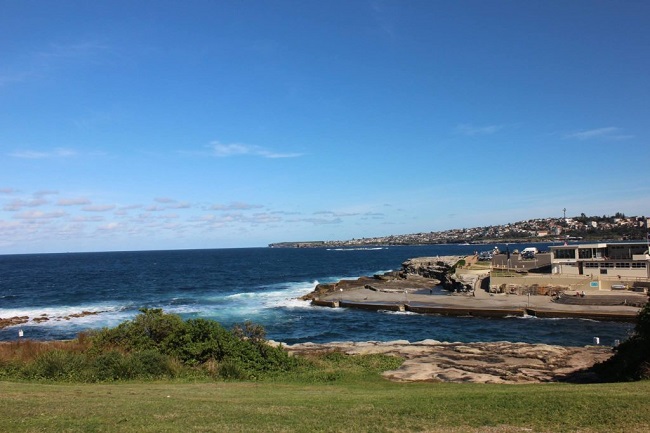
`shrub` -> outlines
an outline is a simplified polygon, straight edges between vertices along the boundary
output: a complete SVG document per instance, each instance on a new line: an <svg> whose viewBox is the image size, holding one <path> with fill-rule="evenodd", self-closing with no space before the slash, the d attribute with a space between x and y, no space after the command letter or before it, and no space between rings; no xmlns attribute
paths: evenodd
<svg viewBox="0 0 650 433"><path fill-rule="evenodd" d="M124 355L117 351L111 350L101 354L93 360L90 366L90 371L88 375L88 380L93 381L109 381L133 378L128 372L128 368L124 359Z"/></svg>
<svg viewBox="0 0 650 433"><path fill-rule="evenodd" d="M215 321L203 319L192 319L184 321L177 315L164 313L161 309L143 309L138 316L115 327L80 335L79 339L69 344L22 344L8 350L0 358L0 377L22 377L36 379L85 381L90 382L175 377L181 374L195 374L232 379L257 379L280 372L292 371L299 363L282 348L268 345L263 327L249 322L234 327L233 331L229 331Z"/></svg>
<svg viewBox="0 0 650 433"><path fill-rule="evenodd" d="M153 349L160 349L165 346L168 339L179 332L185 325L182 319L177 315L163 313L162 309L140 309L141 314L137 315L133 320L124 322L114 328L108 329L104 329L91 335L90 338L95 349L105 350L107 348L119 348L129 351L137 351Z"/></svg>
<svg viewBox="0 0 650 433"><path fill-rule="evenodd" d="M281 371L288 371L296 365L296 361L281 348L269 346L265 339L265 331L262 326L247 322L242 325L236 325L231 333L216 321L204 319L190 319L184 322L179 316L165 313L159 309L143 309L139 315L131 321L127 321L112 329L105 329L92 336L93 351L97 354L107 350L117 349L130 353L155 351L162 355L178 359L184 366L197 366L213 361L227 366L228 371L234 371L233 364L247 374L228 374L228 377L260 377L264 374Z"/></svg>
<svg viewBox="0 0 650 433"><path fill-rule="evenodd" d="M639 313L637 317L634 334L615 349L615 354L609 359L594 366L593 371L606 381L626 381L646 379L650 379L650 303L646 303Z"/></svg>
<svg viewBox="0 0 650 433"><path fill-rule="evenodd" d="M217 366L217 372L218 376L224 379L237 380L243 380L251 378L251 375L243 368L241 364L233 360L227 360Z"/></svg>
<svg viewBox="0 0 650 433"><path fill-rule="evenodd" d="M55 349L41 354L22 371L27 378L34 379L63 380L79 380L85 370L86 364L84 355L59 349Z"/></svg>

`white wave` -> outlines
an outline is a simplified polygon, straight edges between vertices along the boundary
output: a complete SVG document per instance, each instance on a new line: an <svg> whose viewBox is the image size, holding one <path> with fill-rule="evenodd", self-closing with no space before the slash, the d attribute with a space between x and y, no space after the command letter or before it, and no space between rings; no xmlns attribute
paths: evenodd
<svg viewBox="0 0 650 433"><path fill-rule="evenodd" d="M68 314L62 315L52 314L47 316L47 320L40 321L43 316L38 315L34 316L29 316L30 318L26 323L14 325L6 328L12 328L29 329L34 327L45 328L54 328L78 332L90 329L97 329L105 327L114 327L125 321L134 318L136 311L129 312L118 309L112 311L96 312L98 313L79 317L72 317L70 316L82 312L77 310ZM25 330L25 337L29 338L29 334Z"/></svg>
<svg viewBox="0 0 650 433"><path fill-rule="evenodd" d="M378 250L389 249L386 247L354 247L352 248L328 248L327 251L369 251Z"/></svg>
<svg viewBox="0 0 650 433"><path fill-rule="evenodd" d="M40 307L36 306L32 307L16 308L0 308L0 317L4 318L19 317L27 316L31 318L36 318L42 316L46 316L51 318L56 317L64 317L85 312L95 313L112 312L119 311L123 309L121 305L109 303L102 304L98 304L71 306L62 306Z"/></svg>
<svg viewBox="0 0 650 433"><path fill-rule="evenodd" d="M396 315L419 315L419 313L408 311L400 311L382 310L378 310L379 313L389 314Z"/></svg>

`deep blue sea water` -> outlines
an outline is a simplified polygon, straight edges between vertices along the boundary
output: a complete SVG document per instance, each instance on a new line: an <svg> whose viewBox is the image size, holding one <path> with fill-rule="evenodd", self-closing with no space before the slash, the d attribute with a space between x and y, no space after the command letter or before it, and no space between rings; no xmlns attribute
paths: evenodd
<svg viewBox="0 0 650 433"><path fill-rule="evenodd" d="M312 291L316 284L378 273L400 268L401 262L412 257L474 253L478 246L445 245L440 246L392 247L369 249L282 249L260 248L166 251L9 255L0 256L0 317L28 316L32 318L45 314L51 317L62 317L84 311L100 312L86 317L33 322L0 330L0 340L15 340L21 328L25 338L41 340L74 338L78 332L92 328L111 327L134 317L142 307L158 308L187 317L213 318L228 327L249 319L266 327L268 338L290 344L300 342L420 340L427 339L468 342L485 341L509 341L580 346L590 344L597 335L603 344L612 344L615 339L625 340L632 328L631 324L568 319L443 317L439 316L314 307L296 298ZM510 244L511 249L523 247ZM492 249L493 245L478 249Z"/></svg>

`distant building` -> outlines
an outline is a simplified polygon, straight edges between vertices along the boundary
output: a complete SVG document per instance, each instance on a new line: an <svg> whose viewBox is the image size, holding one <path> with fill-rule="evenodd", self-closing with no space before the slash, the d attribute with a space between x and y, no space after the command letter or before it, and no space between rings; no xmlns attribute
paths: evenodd
<svg viewBox="0 0 650 433"><path fill-rule="evenodd" d="M558 246L550 246L552 274L571 275L601 276L634 278L650 278L650 256L648 252L648 244L644 242L628 242L624 243L596 243Z"/></svg>

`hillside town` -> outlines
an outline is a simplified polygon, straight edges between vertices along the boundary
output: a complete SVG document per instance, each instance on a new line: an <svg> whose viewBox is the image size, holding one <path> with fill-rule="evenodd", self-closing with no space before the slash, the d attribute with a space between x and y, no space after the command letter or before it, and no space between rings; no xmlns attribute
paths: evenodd
<svg viewBox="0 0 650 433"><path fill-rule="evenodd" d="M612 216L587 216L583 213L579 216L571 217L541 218L505 224L471 228L452 229L443 231L408 234L333 241L305 241L272 243L268 247L291 247L298 248L321 247L352 247L398 245L414 245L464 243L475 244L501 242L548 242L560 240L625 240L646 239L649 224L645 216L627 216L619 212Z"/></svg>

